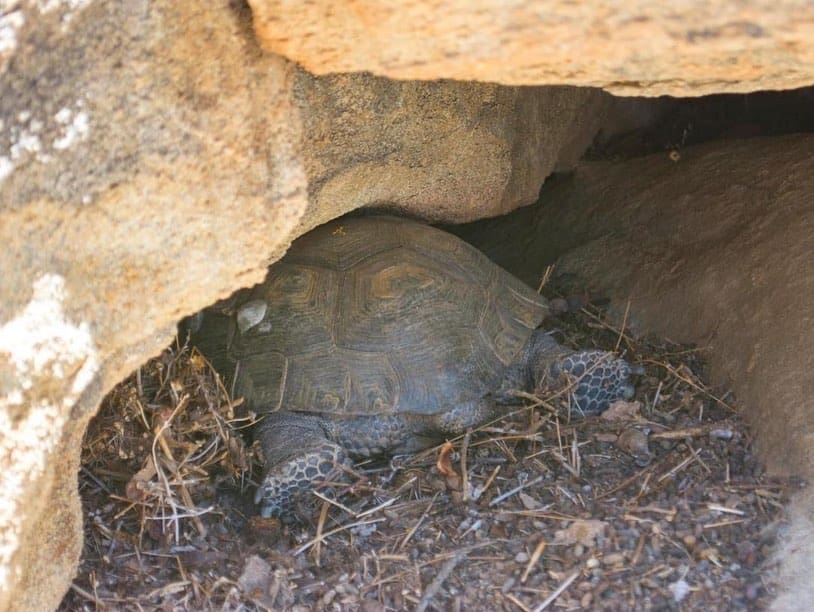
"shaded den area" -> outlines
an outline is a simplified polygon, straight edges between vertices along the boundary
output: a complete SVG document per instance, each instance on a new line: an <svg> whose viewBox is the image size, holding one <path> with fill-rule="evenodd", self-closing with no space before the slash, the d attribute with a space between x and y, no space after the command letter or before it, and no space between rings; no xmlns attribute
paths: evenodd
<svg viewBox="0 0 814 612"><path fill-rule="evenodd" d="M612 99L589 148L573 168L546 177L537 203L504 216L449 227L558 306L547 324L564 344L617 351L644 368L635 397L599 417L569 419L561 397L529 397L501 418L429 452L355 465L352 484L307 505L292 526L257 517L252 500L261 459L250 435L254 416L184 335L109 393L84 438L80 486L85 516L85 544L79 571L61 609L167 608L224 609L478 609L541 610L546 605L595 609L764 609L784 606L784 590L810 568L812 505L805 483L814 475L812 398L814 270L814 89L683 99Z"/></svg>

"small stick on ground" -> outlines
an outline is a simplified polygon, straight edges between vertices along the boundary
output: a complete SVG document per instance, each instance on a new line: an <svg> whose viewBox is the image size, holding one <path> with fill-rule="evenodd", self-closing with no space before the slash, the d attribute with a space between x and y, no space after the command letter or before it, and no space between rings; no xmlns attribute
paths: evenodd
<svg viewBox="0 0 814 612"><path fill-rule="evenodd" d="M642 363L650 363L661 367L668 371L673 376L710 398L724 408L732 412L737 412L734 408L706 388L680 372L670 364L662 361L651 359L645 359Z"/></svg>
<svg viewBox="0 0 814 612"><path fill-rule="evenodd" d="M582 308L580 312L586 315L597 323L602 327L616 334L628 344L632 345L634 341L629 335L625 334L624 329L615 327L609 323L603 318L592 312L586 308Z"/></svg>
<svg viewBox="0 0 814 612"><path fill-rule="evenodd" d="M388 507L394 504L400 498L394 497L389 499L374 507L359 513L354 516L357 518L362 518L368 516ZM344 506L341 507L345 508Z"/></svg>
<svg viewBox="0 0 814 612"><path fill-rule="evenodd" d="M340 509L349 515L358 518L363 515L358 515L352 510L338 501L330 498L315 490L312 490L311 493L327 504L332 505Z"/></svg>
<svg viewBox="0 0 814 612"><path fill-rule="evenodd" d="M734 520L723 521L712 523L704 524L702 529L715 529L732 525L744 523L750 519L732 519Z"/></svg>
<svg viewBox="0 0 814 612"><path fill-rule="evenodd" d="M540 282L537 289L537 294L541 293L543 289L550 279L552 275L555 268L554 264L550 264L546 266L546 267L541 277Z"/></svg>
<svg viewBox="0 0 814 612"><path fill-rule="evenodd" d="M691 437L699 437L709 435L713 430L723 429L720 423L714 423L709 425L657 432L651 433L649 436L650 439L657 439L668 440L681 439Z"/></svg>
<svg viewBox="0 0 814 612"><path fill-rule="evenodd" d="M330 504L323 498L324 500L322 504L317 524L317 527L315 536L318 540L313 548L312 555L312 559L317 567L321 567L320 559L321 555L322 535L327 518L328 510Z"/></svg>
<svg viewBox="0 0 814 612"><path fill-rule="evenodd" d="M529 608L515 596L507 593L508 594L504 594L504 598L505 597L524 612L531 612L531 609Z"/></svg>
<svg viewBox="0 0 814 612"><path fill-rule="evenodd" d="M298 556L313 546L318 542L324 541L328 537L337 533L357 527L378 523L387 520L384 518L365 521L359 521L340 526L334 529L324 533L318 538L316 537L298 548L291 553L294 556Z"/></svg>
<svg viewBox="0 0 814 612"><path fill-rule="evenodd" d="M425 510L397 547L396 550L401 550L413 536L419 527L427 517L437 498L440 493L436 493L430 501Z"/></svg>
<svg viewBox="0 0 814 612"><path fill-rule="evenodd" d="M655 410L656 409L659 401L662 388L664 382L659 380L658 385L653 398L651 410Z"/></svg>
<svg viewBox="0 0 814 612"><path fill-rule="evenodd" d="M195 505L187 487L186 486L183 481L179 481L181 496L185 505L189 508L194 509ZM201 537L206 537L208 531L200 518L200 515L196 514L190 517Z"/></svg>
<svg viewBox="0 0 814 612"><path fill-rule="evenodd" d="M108 495L111 495L112 493L111 489L101 480L88 469L84 465L80 469L81 473L92 480L98 486Z"/></svg>
<svg viewBox="0 0 814 612"><path fill-rule="evenodd" d="M490 503L490 507L494 506L504 501L513 495L521 491L526 488L531 487L543 481L544 477L540 476L528 482L518 486L493 499Z"/></svg>
<svg viewBox="0 0 814 612"><path fill-rule="evenodd" d="M716 511L724 513L733 514L740 516L746 516L746 513L740 510L733 508L726 507L715 503L708 503L706 507L710 510Z"/></svg>
<svg viewBox="0 0 814 612"><path fill-rule="evenodd" d="M471 436L471 429L468 429L463 439L461 447L460 467L461 471L462 501L467 503L470 499L468 478L467 459L468 448Z"/></svg>
<svg viewBox="0 0 814 612"><path fill-rule="evenodd" d="M104 609L104 601L99 599L96 595L88 592L83 589L74 583L69 587L75 592L88 601L93 602L97 609Z"/></svg>
<svg viewBox="0 0 814 612"><path fill-rule="evenodd" d="M488 490L496 478L500 471L502 465L497 465L491 473L484 484L481 493L481 497Z"/></svg>
<svg viewBox="0 0 814 612"><path fill-rule="evenodd" d="M423 612L429 607L430 603L459 563L465 559L470 550L463 550L458 552L443 565L436 576L425 591L415 609L415 612Z"/></svg>
<svg viewBox="0 0 814 612"><path fill-rule="evenodd" d="M162 469L158 457L157 448L160 444L166 454L170 451L166 446L166 442L162 437L164 433L170 426L176 415L186 408L189 401L189 395L184 395L179 401L171 413L167 418L156 430L151 449L153 461L158 475L161 481L164 486L169 504L172 509L172 514L174 521L175 542L180 542L180 528L178 520L178 509L168 478ZM169 459L172 460L172 455L169 453Z"/></svg>
<svg viewBox="0 0 814 612"><path fill-rule="evenodd" d="M546 545L546 541L542 538L535 548L521 577L521 583L524 585L531 571L538 561L544 550Z"/></svg>
<svg viewBox="0 0 814 612"><path fill-rule="evenodd" d="M646 475L654 471L658 464L651 464L651 465L635 473L618 484L612 487L608 490L601 493L596 496L597 501L607 497L621 490L623 490L635 482L642 479Z"/></svg>
<svg viewBox="0 0 814 612"><path fill-rule="evenodd" d="M639 560L643 551L647 536L644 534L640 534L634 553L631 558L629 563L631 567L635 567Z"/></svg>
<svg viewBox="0 0 814 612"><path fill-rule="evenodd" d="M622 322L614 349L614 352L618 352L623 339L625 338L624 331L626 327L627 322L631 303L630 300L627 300Z"/></svg>
<svg viewBox="0 0 814 612"><path fill-rule="evenodd" d="M567 578L549 597L533 610L533 612L541 612L547 608L552 603L573 583L580 574L580 571L576 571Z"/></svg>
<svg viewBox="0 0 814 612"><path fill-rule="evenodd" d="M687 466L698 458L696 452L693 450L691 450L690 454L683 460L669 471L659 477L657 481L659 483L668 478L670 478L680 471L686 468Z"/></svg>

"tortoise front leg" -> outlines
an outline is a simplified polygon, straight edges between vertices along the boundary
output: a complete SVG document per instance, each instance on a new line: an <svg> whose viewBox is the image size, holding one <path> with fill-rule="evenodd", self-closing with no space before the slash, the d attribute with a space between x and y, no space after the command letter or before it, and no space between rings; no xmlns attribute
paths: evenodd
<svg viewBox="0 0 814 612"><path fill-rule="evenodd" d="M265 416L257 430L265 460L264 475L255 495L255 503L260 505L260 512L263 517L275 517L284 518L291 509L296 495L319 486L321 482L341 480L344 474L342 466L350 464L344 449L330 440L326 435L319 417L294 413L272 413Z"/></svg>
<svg viewBox="0 0 814 612"><path fill-rule="evenodd" d="M644 369L639 366L633 366L623 359L610 352L599 350L588 350L572 351L560 345L549 335L538 329L532 335L526 348L526 358L528 358L530 385L537 389L546 389L558 391L567 389L570 397L572 413L587 415L602 413L616 399L630 399L636 391L630 380L631 374L642 374Z"/></svg>

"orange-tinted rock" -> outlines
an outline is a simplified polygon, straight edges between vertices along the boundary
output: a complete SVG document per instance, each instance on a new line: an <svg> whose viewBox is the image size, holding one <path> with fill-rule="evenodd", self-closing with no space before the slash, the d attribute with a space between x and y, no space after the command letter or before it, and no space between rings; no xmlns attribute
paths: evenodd
<svg viewBox="0 0 814 612"><path fill-rule="evenodd" d="M489 0L403 0L385 3L377 0L351 0L340 5L330 0L295 3L278 0L249 0L255 16L255 28L264 47L293 59L314 73L366 71L399 79L451 78L518 84L566 84L600 87L619 95L655 96L660 95L693 96L712 93L794 88L814 83L814 6L806 0L749 0L742 2L715 3L698 0L665 3L618 0L593 0L586 2L549 2Z"/></svg>

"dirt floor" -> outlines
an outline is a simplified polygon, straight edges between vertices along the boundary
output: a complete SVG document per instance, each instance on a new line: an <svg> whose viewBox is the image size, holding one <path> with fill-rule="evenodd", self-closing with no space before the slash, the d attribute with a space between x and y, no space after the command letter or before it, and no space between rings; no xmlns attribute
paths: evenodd
<svg viewBox="0 0 814 612"><path fill-rule="evenodd" d="M285 526L253 516L252 495L258 472L256 454L242 437L250 422L197 353L173 347L141 369L110 393L87 434L80 483L86 512L85 549L75 584L62 603L61 610L130 609L187 610L541 610L545 609L650 610L764 609L774 593L765 562L783 521L783 505L798 483L765 479L751 452L750 439L730 393L704 385L704 364L698 351L664 342L635 341L601 323L601 311L589 306L553 321L566 344L623 350L631 361L646 366L634 402L618 402L602 417L566 420L561 398L529 398L525 406L463 438L420 455L360 466L353 486L337 489L337 500L307 504L299 523Z"/></svg>

